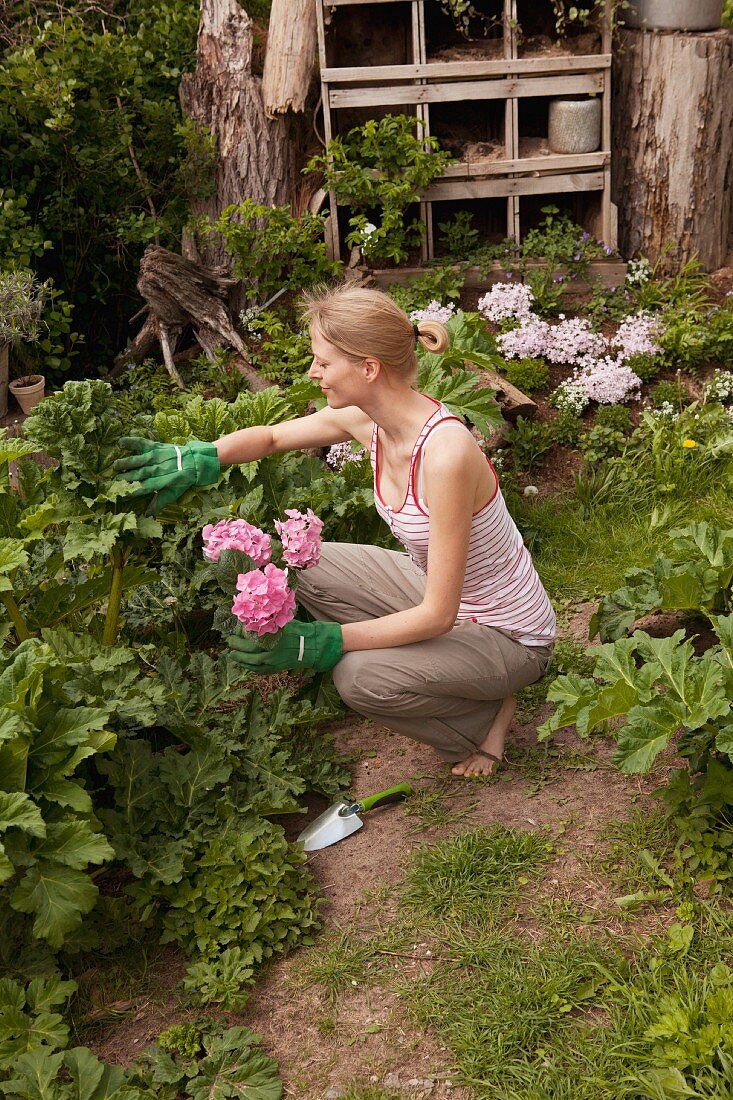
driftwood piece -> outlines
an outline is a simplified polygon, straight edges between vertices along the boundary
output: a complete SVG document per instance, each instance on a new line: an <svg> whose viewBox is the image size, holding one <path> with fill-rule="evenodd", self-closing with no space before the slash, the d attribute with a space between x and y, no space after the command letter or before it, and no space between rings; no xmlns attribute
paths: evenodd
<svg viewBox="0 0 733 1100"><path fill-rule="evenodd" d="M670 268L697 255L705 268L713 270L725 263L733 220L730 189L733 176L733 112L731 108L731 87L733 83L733 32L724 30L707 33L649 33L638 29L621 29L614 64L613 172L615 200L618 204L620 252L628 257L640 252L654 262L669 248L664 261Z"/></svg>
<svg viewBox="0 0 733 1100"><path fill-rule="evenodd" d="M267 48L263 74L262 91L265 113L269 120L286 114L290 111L300 113L304 111L306 100L313 75L316 53L316 0L273 0L268 27Z"/></svg>
<svg viewBox="0 0 733 1100"><path fill-rule="evenodd" d="M502 376L491 371L482 369L481 374L496 391L496 397L505 419L513 421L520 415L526 418L533 418L537 411L537 405L533 400L511 384Z"/></svg>
<svg viewBox="0 0 733 1100"><path fill-rule="evenodd" d="M192 216L215 220L224 208L250 198L262 204L287 205L299 180L299 144L293 137L292 120L266 118L262 98L261 79L252 73L252 20L236 0L202 0L195 73L183 75L179 94L184 115L193 121L202 133L214 135L217 149L213 194L205 198L193 194L190 198ZM228 257L215 237L195 241L189 236L186 243L187 255L202 258L209 267L227 265Z"/></svg>

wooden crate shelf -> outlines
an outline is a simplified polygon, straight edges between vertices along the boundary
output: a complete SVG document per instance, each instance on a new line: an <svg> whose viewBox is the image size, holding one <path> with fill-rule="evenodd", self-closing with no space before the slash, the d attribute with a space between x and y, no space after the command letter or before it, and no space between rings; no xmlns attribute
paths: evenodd
<svg viewBox="0 0 733 1100"><path fill-rule="evenodd" d="M419 210L425 226L423 261L434 257L433 204L504 199L506 220L504 236L519 239L525 230L521 213L523 197L597 193L600 205L593 207L591 231L615 248L615 210L610 201L610 86L611 47L610 20L606 12L594 31L577 38L578 52L558 53L548 42L547 30L554 18L552 0L477 0L475 5L493 20L490 44L485 57L460 56L462 50L473 55L482 47L455 41L443 49L434 37L446 28L436 0L317 0L325 141L355 124L354 118L381 116L386 111L412 114L422 121L426 136L432 134L459 156L424 193ZM602 103L601 146L596 152L572 156L551 153L547 139L547 103L556 96L599 95ZM371 40L376 39L375 28L399 15L396 35L382 34L386 53L375 57L375 64L348 64L334 47L338 37L333 23L350 18L351 7L356 21L350 35L339 29L345 41L357 40L360 25ZM336 198L330 193L329 246L334 257L342 254ZM465 140L467 121L484 103L487 117L477 124L475 140ZM524 35L517 29L522 17L526 25ZM461 112L452 126L450 111Z"/></svg>

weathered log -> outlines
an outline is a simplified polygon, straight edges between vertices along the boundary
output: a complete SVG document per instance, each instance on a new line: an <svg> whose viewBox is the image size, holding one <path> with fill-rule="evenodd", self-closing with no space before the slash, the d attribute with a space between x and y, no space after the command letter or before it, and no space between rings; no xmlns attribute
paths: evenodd
<svg viewBox="0 0 733 1100"><path fill-rule="evenodd" d="M262 93L266 116L271 119L284 115L289 111L300 113L304 111L306 100L313 75L315 61L317 36L315 0L273 0L268 28L267 48L263 74Z"/></svg>
<svg viewBox="0 0 733 1100"><path fill-rule="evenodd" d="M697 255L704 267L712 271L724 263L729 246L732 223L731 186L733 178L733 113L730 108L733 85L733 32L723 30L710 33L651 33L627 28L620 31L614 58L613 157L614 202L618 203L620 252L627 257L640 253L655 262L668 250L662 263L670 267Z"/></svg>
<svg viewBox="0 0 733 1100"><path fill-rule="evenodd" d="M191 195L191 211L194 218L200 216L215 220L224 208L250 197L262 204L285 205L289 203L299 177L298 142L294 141L290 121L283 118L271 120L266 117L262 99L261 80L252 71L252 21L236 0L202 0L195 73L183 76L179 92L183 113L205 133L211 133L216 139L217 151L213 194L208 198ZM215 237L196 241L189 234L185 254L195 258L194 248L208 266L218 266L228 262L223 248Z"/></svg>
<svg viewBox="0 0 733 1100"><path fill-rule="evenodd" d="M525 418L531 418L535 416L537 411L537 405L532 399L510 383L503 376L488 370L481 370L481 374L496 392L496 399L501 409L502 414L507 420L515 421L520 414Z"/></svg>

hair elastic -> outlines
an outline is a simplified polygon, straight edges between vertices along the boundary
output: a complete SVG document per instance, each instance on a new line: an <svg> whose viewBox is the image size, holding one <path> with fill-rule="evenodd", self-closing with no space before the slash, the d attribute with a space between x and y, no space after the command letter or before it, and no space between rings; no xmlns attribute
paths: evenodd
<svg viewBox="0 0 733 1100"><path fill-rule="evenodd" d="M415 345L417 347L419 340L420 335L419 328L417 324L412 325L414 335Z"/></svg>

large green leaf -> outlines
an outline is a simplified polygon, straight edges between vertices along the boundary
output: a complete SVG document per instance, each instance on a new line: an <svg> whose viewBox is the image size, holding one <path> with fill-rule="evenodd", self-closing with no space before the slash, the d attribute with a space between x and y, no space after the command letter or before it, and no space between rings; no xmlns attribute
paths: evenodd
<svg viewBox="0 0 733 1100"><path fill-rule="evenodd" d="M43 724L31 747L29 757L31 764L37 765L39 778L47 776L50 767L67 759L70 748L91 743L91 731L102 731L108 720L108 712L99 708L81 707L71 708L57 707L51 708L46 713L47 720Z"/></svg>
<svg viewBox="0 0 733 1100"><path fill-rule="evenodd" d="M581 716L586 714L597 698L599 688L594 680L582 678L574 673L558 676L549 686L547 700L557 704L555 711L546 722L537 729L538 740L544 740L551 736L556 730L577 723L587 726Z"/></svg>
<svg viewBox="0 0 733 1100"><path fill-rule="evenodd" d="M13 589L11 578L17 569L28 564L28 557L21 540L10 538L0 538L0 591Z"/></svg>
<svg viewBox="0 0 733 1100"><path fill-rule="evenodd" d="M618 748L614 758L623 773L643 773L649 771L656 757L667 745L673 733L683 725L686 711L684 705L678 701L664 695L649 704L632 708L629 712L626 723L620 730L618 736Z"/></svg>
<svg viewBox="0 0 733 1100"><path fill-rule="evenodd" d="M101 1063L88 1048L77 1047L65 1051L63 1057L64 1063L71 1077L71 1086L68 1093L69 1100L104 1100L117 1094L124 1086L127 1100L131 1100L132 1095L142 1095L126 1086L126 1073L122 1066Z"/></svg>
<svg viewBox="0 0 733 1100"><path fill-rule="evenodd" d="M7 465L21 458L35 453L37 449L34 444L19 437L7 438L7 428L0 431L0 466Z"/></svg>
<svg viewBox="0 0 733 1100"><path fill-rule="evenodd" d="M95 906L98 890L87 874L55 862L48 861L35 864L29 869L10 898L12 907L21 912L35 915L33 930L35 936L46 939L52 948L61 948L66 936L80 926L83 916Z"/></svg>
<svg viewBox="0 0 733 1100"><path fill-rule="evenodd" d="M37 859L55 861L80 870L85 869L89 863L99 864L114 857L114 852L104 836L93 831L89 822L85 819L74 818L64 821L48 823L45 841L33 852Z"/></svg>
<svg viewBox="0 0 733 1100"><path fill-rule="evenodd" d="M46 827L39 809L26 793L18 792L7 793L0 791L0 833L10 828L18 828L30 835L40 838L46 836Z"/></svg>
<svg viewBox="0 0 733 1100"><path fill-rule="evenodd" d="M193 1100L227 1100L231 1097L237 1097L243 1100L279 1100L282 1096L282 1084L278 1077L277 1063L261 1051L259 1037L243 1027L232 1027L221 1035L205 1039L207 1054L196 1066L198 1072L189 1079L188 1090Z"/></svg>

